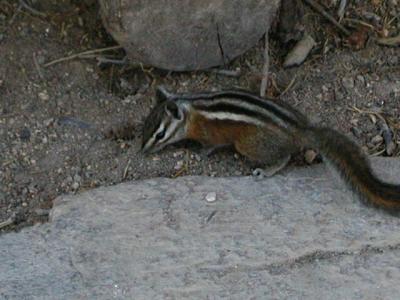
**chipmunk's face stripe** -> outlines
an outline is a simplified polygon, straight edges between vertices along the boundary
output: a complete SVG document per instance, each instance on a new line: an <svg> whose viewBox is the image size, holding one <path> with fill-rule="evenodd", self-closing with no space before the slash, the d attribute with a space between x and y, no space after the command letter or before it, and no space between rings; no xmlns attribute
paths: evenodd
<svg viewBox="0 0 400 300"><path fill-rule="evenodd" d="M278 104L271 100L258 97L244 92L236 91L223 91L221 92L216 92L204 93L188 95L183 95L179 99L192 101L197 102L197 101L210 102L218 101L219 99L223 100L230 99L239 105L246 103L248 105L252 105L267 112L271 115L277 116L274 119L278 118L282 120L282 123L288 123L294 125L298 125L298 116L288 109L286 109L284 104Z"/></svg>
<svg viewBox="0 0 400 300"><path fill-rule="evenodd" d="M253 123L258 124L261 122L273 122L284 128L288 128L288 123L285 122L280 118L273 113L258 106L242 101L238 99L228 98L220 98L213 101L205 100L199 100L193 103L193 107L197 110L210 112L223 114L225 112L230 114L241 115L246 121L255 119ZM228 117L223 119L229 119Z"/></svg>
<svg viewBox="0 0 400 300"><path fill-rule="evenodd" d="M166 126L166 129L165 136L161 139L156 142L159 144L163 144L167 145L170 141L175 135L176 132L180 125L180 121L179 123L177 120L173 120L164 126Z"/></svg>
<svg viewBox="0 0 400 300"><path fill-rule="evenodd" d="M181 131L184 130L184 126L185 118L181 110L177 116L169 112L171 111L166 110L167 101L161 105L154 108L147 119L144 126L143 137L142 151L150 153L155 152L160 150L169 144L181 139L183 134Z"/></svg>

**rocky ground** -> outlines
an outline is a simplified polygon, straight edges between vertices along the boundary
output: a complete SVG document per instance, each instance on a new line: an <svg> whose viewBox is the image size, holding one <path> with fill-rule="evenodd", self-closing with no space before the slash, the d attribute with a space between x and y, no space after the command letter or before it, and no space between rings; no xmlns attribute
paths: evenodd
<svg viewBox="0 0 400 300"><path fill-rule="evenodd" d="M5 249L0 256L0 298L5 299L327 299L398 299L400 274L400 218L367 206L338 185L323 164L305 168L295 168L263 181L248 177L212 178L205 176L185 176L174 180L163 178L133 181L111 187L102 187L75 195L64 195L57 198L48 223L0 236L0 245ZM398 181L400 174L400 159L376 158L373 162L374 171L386 181Z"/></svg>
<svg viewBox="0 0 400 300"><path fill-rule="evenodd" d="M263 62L263 42L224 68L232 71L229 77L214 70L186 73L167 72L150 68L106 63L103 59L121 59L124 55L123 50L98 51L75 57L70 56L84 51L109 47L116 45L103 28L95 1L31 1L29 7L17 2L2 0L0 4L0 221L11 220L11 224L0 230L9 231L38 222L46 221L54 198L60 194L80 192L94 187L159 176L174 177L185 175L236 176L251 173L250 165L241 157L231 151L223 151L208 158L197 145L178 145L156 155L144 157L139 153L142 121L152 105L155 87L162 82L172 90L192 91L239 87L257 91L259 87ZM310 9L306 11L307 29L317 42L306 62L300 68L282 69L282 62L287 50L271 35L271 80L268 92L269 96L278 96L307 114L315 121L335 128L352 136L370 155L399 156L400 122L400 48L377 45L375 38L398 35L400 31L399 6L392 1L360 2L347 9L344 21L354 34L350 39L342 38L335 28ZM129 124L131 140L118 140L107 134L111 128L118 128L122 124ZM369 39L357 26L361 23L367 25ZM304 163L300 156L294 163ZM49 64L60 58L65 58L57 63Z"/></svg>

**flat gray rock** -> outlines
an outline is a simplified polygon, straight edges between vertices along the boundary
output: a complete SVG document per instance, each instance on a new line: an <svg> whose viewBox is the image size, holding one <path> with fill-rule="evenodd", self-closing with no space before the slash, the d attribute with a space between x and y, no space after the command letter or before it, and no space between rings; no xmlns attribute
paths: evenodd
<svg viewBox="0 0 400 300"><path fill-rule="evenodd" d="M214 0L156 1L130 0L99 0L104 25L117 42L124 47L129 58L134 61L164 69L182 71L203 69L225 64L255 45L269 28L280 4L280 0L229 0Z"/></svg>
<svg viewBox="0 0 400 300"><path fill-rule="evenodd" d="M400 291L400 218L362 204L330 176L324 165L310 168L292 169L272 178L260 181L247 177L224 178L186 177L175 179L156 179L126 183L110 187L103 187L77 195L57 198L53 209L51 222L26 229L18 233L6 234L0 237L0 298L7 299L155 299L397 299ZM390 159L374 160L378 173L385 179L400 182L400 160Z"/></svg>

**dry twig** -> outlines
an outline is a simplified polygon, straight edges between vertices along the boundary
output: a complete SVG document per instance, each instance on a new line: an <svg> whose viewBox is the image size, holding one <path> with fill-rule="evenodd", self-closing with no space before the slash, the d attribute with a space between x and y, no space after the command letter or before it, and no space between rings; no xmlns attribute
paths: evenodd
<svg viewBox="0 0 400 300"><path fill-rule="evenodd" d="M36 56L33 52L33 60L34 64L39 76L42 79L40 80L44 80L44 77L39 64L37 60Z"/></svg>
<svg viewBox="0 0 400 300"><path fill-rule="evenodd" d="M91 54L101 53L102 52L120 49L123 47L118 45L119 46L114 46L102 48L91 50L86 51L78 53L68 56L57 59L47 63L42 66L44 67L48 67L55 64L62 62L68 61L76 58L80 58Z"/></svg>
<svg viewBox="0 0 400 300"><path fill-rule="evenodd" d="M0 222L0 229L1 229L8 226L13 224L14 223L14 219L16 218L13 217L9 217L6 221Z"/></svg>
<svg viewBox="0 0 400 300"><path fill-rule="evenodd" d="M342 20L344 15L346 6L347 4L347 0L341 0L339 4L339 8L338 9L337 14L339 18L339 20Z"/></svg>
<svg viewBox="0 0 400 300"><path fill-rule="evenodd" d="M129 158L126 166L124 170L122 179L124 179L122 180L126 179L128 173L129 167L131 163L131 159Z"/></svg>
<svg viewBox="0 0 400 300"><path fill-rule="evenodd" d="M334 25L344 34L347 36L350 35L350 32L343 26L335 20L335 18L330 15L321 5L317 3L313 0L304 0L304 2L305 2L312 7L312 8L323 16Z"/></svg>
<svg viewBox="0 0 400 300"><path fill-rule="evenodd" d="M381 45L395 47L400 45L400 35L397 35L399 36L384 38L380 38L376 40L377 43Z"/></svg>
<svg viewBox="0 0 400 300"><path fill-rule="evenodd" d="M295 75L287 86L282 92L280 95L281 96L282 96L288 92L293 86L295 82L297 75Z"/></svg>
<svg viewBox="0 0 400 300"><path fill-rule="evenodd" d="M24 8L32 14L35 15L39 16L45 18L43 17L48 17L46 16L48 15L35 9L29 6L24 0L20 0L19 2L20 6Z"/></svg>
<svg viewBox="0 0 400 300"><path fill-rule="evenodd" d="M269 42L268 29L265 34L265 39L264 58L264 64L263 68L262 77L260 88L260 95L261 97L265 97L267 86L268 88L268 83L269 63Z"/></svg>
<svg viewBox="0 0 400 300"><path fill-rule="evenodd" d="M221 75L229 77L240 77L241 75L241 70L239 69L235 70L219 69L210 69L209 71L218 75Z"/></svg>

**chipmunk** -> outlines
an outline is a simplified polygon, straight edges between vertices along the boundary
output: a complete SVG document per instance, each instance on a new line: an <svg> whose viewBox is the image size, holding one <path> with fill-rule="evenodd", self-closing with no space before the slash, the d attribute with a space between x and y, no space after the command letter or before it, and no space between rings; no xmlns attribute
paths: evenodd
<svg viewBox="0 0 400 300"><path fill-rule="evenodd" d="M400 210L400 186L383 182L373 174L368 160L357 145L346 136L332 129L312 125L305 116L292 107L280 101L261 98L253 94L242 91L229 91L209 92L193 94L171 94L161 87L157 92L158 104L151 112L144 123L142 151L146 153L156 152L173 143L186 139L198 141L205 146L212 146L231 145L241 154L253 161L267 165L265 175L270 176L282 169L289 161L291 155L307 147L319 150L325 160L329 162L351 188L360 196L375 205L387 209Z"/></svg>

